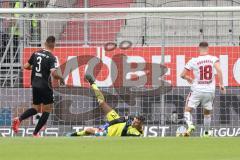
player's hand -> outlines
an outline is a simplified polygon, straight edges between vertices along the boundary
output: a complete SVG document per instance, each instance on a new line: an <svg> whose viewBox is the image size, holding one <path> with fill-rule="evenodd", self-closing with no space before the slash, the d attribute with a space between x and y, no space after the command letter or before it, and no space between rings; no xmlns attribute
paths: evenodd
<svg viewBox="0 0 240 160"><path fill-rule="evenodd" d="M191 78L187 78L187 80L189 84L193 84L193 79Z"/></svg>
<svg viewBox="0 0 240 160"><path fill-rule="evenodd" d="M226 94L226 90L224 86L224 85L219 84L221 85L219 85L220 91L222 94Z"/></svg>

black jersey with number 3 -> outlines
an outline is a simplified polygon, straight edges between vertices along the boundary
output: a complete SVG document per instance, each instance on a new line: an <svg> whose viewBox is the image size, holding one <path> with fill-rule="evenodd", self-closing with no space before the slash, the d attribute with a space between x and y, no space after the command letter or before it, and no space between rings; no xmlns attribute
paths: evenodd
<svg viewBox="0 0 240 160"><path fill-rule="evenodd" d="M56 59L52 54L52 53L48 51L43 49L33 53L28 62L32 67L32 71L31 80L32 87L39 88L48 88L51 84L49 81L49 77L51 72L50 70L55 68L56 60Z"/></svg>

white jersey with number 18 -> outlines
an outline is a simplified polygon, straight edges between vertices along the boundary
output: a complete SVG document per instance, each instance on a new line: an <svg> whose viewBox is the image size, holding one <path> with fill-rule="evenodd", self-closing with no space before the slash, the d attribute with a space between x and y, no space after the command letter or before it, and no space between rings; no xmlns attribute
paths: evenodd
<svg viewBox="0 0 240 160"><path fill-rule="evenodd" d="M216 85L215 82L215 76L216 72L214 66L214 64L218 61L219 61L217 57L209 55L205 55L203 56L199 56L195 58L193 58L185 65L185 69L193 71L194 77L193 83L191 87L192 92L193 91L202 92L215 92Z"/></svg>

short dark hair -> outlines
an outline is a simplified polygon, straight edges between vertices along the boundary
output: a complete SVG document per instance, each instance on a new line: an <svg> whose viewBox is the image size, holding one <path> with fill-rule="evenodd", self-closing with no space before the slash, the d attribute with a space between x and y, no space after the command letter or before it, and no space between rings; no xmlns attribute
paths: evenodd
<svg viewBox="0 0 240 160"><path fill-rule="evenodd" d="M52 48L54 48L55 44L55 40L56 40L54 36L48 36L45 43L47 47Z"/></svg>
<svg viewBox="0 0 240 160"><path fill-rule="evenodd" d="M134 117L142 122L146 121L145 120L145 117L141 115L138 115Z"/></svg>
<svg viewBox="0 0 240 160"><path fill-rule="evenodd" d="M204 48L208 47L208 42L202 41L204 42L200 42L199 45L199 47L203 47Z"/></svg>

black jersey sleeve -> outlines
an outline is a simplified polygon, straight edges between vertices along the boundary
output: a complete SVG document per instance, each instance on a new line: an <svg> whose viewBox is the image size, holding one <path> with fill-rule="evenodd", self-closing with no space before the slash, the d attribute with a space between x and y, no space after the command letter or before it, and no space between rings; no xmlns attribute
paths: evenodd
<svg viewBox="0 0 240 160"><path fill-rule="evenodd" d="M29 64L32 65L33 65L34 57L35 57L35 53L33 53L28 61Z"/></svg>
<svg viewBox="0 0 240 160"><path fill-rule="evenodd" d="M56 64L57 62L55 57L51 57L49 60L49 66L50 70L56 68Z"/></svg>

